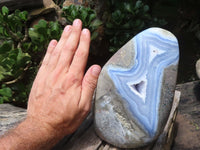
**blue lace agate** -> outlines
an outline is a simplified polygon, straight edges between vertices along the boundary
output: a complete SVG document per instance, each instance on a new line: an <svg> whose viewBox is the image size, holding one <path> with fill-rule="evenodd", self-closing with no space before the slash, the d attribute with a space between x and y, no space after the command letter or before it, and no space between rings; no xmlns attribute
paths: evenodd
<svg viewBox="0 0 200 150"><path fill-rule="evenodd" d="M158 122L159 104L161 96L160 97L161 92L164 69L172 65L177 65L179 58L179 52L178 43L175 37L171 36L166 36L166 34L156 34L159 32L156 32L157 28L151 28L139 34L132 39L133 44L135 53L134 64L131 68L127 69L117 67L110 65L108 68L108 73L110 77L113 81L116 88L118 92L121 96L128 104L130 111L135 119L139 122L140 126L144 128L150 136L154 136L157 130Z"/></svg>

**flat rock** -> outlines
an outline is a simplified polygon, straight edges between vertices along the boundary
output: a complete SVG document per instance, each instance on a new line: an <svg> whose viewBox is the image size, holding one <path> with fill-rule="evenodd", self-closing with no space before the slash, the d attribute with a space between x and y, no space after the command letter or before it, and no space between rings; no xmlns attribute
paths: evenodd
<svg viewBox="0 0 200 150"><path fill-rule="evenodd" d="M178 60L179 60L179 53L178 42L174 35L167 31L159 28L150 28L138 34L120 49L106 64L103 68L99 78L97 88L95 100L95 113L94 118L95 129L97 133L102 139L115 146L122 148L135 148L144 146L154 141L162 131L166 123L172 104L176 81Z"/></svg>
<svg viewBox="0 0 200 150"><path fill-rule="evenodd" d="M178 112L176 120L177 130L176 137L173 145L172 150L199 150L200 148L200 81L193 81L195 82L190 82L182 84L177 85L176 89L180 91L181 91L181 98L180 103L178 108Z"/></svg>
<svg viewBox="0 0 200 150"><path fill-rule="evenodd" d="M76 5L80 5L84 3L84 0L65 0L65 3L64 1L63 6Z"/></svg>
<svg viewBox="0 0 200 150"><path fill-rule="evenodd" d="M14 127L26 117L26 109L21 108L13 106L9 104L0 104L0 136L4 134L5 132Z"/></svg>
<svg viewBox="0 0 200 150"><path fill-rule="evenodd" d="M55 4L53 0L43 0L43 8L36 9L32 11L31 10L30 16L36 16L46 14L51 12L55 10L59 10L60 8Z"/></svg>

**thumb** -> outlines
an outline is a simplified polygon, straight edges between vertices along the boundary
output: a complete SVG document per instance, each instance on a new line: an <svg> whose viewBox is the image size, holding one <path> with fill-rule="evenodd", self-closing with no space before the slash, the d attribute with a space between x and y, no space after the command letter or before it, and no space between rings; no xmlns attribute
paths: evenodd
<svg viewBox="0 0 200 150"><path fill-rule="evenodd" d="M101 67L97 65L94 65L90 67L86 73L83 79L82 86L82 91L81 98L79 104L79 108L85 110L85 111L89 111L91 106L91 102L93 95L95 89L97 85L97 81L101 70Z"/></svg>

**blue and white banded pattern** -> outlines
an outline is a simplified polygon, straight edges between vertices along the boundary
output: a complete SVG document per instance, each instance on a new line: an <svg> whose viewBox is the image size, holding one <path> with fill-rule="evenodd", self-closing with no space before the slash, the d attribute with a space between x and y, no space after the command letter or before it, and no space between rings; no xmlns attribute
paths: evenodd
<svg viewBox="0 0 200 150"><path fill-rule="evenodd" d="M133 38L131 42L133 42L135 54L134 65L128 69L118 68L114 66L110 65L108 68L108 73L110 77L113 81L118 92L128 104L130 111L133 116L146 131L151 137L154 136L157 130L158 120L158 107L160 100L162 84L164 69L172 65L177 65L179 58L179 51L177 39L170 33L162 29L156 28L151 28L142 32Z"/></svg>

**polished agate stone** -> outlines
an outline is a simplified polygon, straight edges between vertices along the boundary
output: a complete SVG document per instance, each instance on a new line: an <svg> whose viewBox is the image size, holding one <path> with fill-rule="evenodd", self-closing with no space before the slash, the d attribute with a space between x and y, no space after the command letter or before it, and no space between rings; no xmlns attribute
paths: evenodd
<svg viewBox="0 0 200 150"><path fill-rule="evenodd" d="M123 148L135 148L147 145L155 140L162 131L167 120L172 104L176 81L178 61L179 59L179 49L177 40L173 34L163 29L157 28L152 28L145 30L137 35L121 48L106 64L103 68L98 81L95 100L94 118L95 130L100 137L107 142L115 146Z"/></svg>

